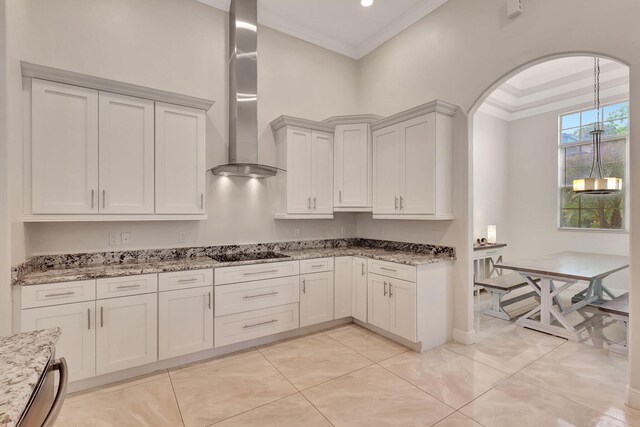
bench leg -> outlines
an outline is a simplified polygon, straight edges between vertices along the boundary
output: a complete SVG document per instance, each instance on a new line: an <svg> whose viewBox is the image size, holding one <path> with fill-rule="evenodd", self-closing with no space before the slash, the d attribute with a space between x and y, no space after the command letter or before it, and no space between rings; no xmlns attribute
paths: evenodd
<svg viewBox="0 0 640 427"><path fill-rule="evenodd" d="M503 309L502 303L502 299L506 294L508 292L498 291L488 288L484 289L491 294L491 306L484 311L484 314L505 320L511 320L511 316Z"/></svg>
<svg viewBox="0 0 640 427"><path fill-rule="evenodd" d="M623 316L612 314L611 313L611 317L618 321L624 326L625 330L625 338L622 342L614 344L609 345L609 350L612 352L625 355L628 354L628 349L627 345L628 341L628 323L629 319L628 316Z"/></svg>

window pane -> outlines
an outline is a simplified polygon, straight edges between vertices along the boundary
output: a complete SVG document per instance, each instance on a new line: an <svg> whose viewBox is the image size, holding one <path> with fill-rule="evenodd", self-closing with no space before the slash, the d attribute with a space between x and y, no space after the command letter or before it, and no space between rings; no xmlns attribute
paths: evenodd
<svg viewBox="0 0 640 427"><path fill-rule="evenodd" d="M607 177L624 178L625 174L625 170L624 163L604 163L603 166L603 174Z"/></svg>
<svg viewBox="0 0 640 427"><path fill-rule="evenodd" d="M596 121L597 114L597 110L595 109L590 109L592 110L587 110L582 112L582 126L589 126L593 129L593 125Z"/></svg>
<svg viewBox="0 0 640 427"><path fill-rule="evenodd" d="M580 112L563 116L562 115L561 124L561 129L566 129L580 126Z"/></svg>
<svg viewBox="0 0 640 427"><path fill-rule="evenodd" d="M577 142L580 140L580 129L578 126L577 128L569 129L562 131L561 136L561 140L562 144L566 144L570 143Z"/></svg>
<svg viewBox="0 0 640 427"><path fill-rule="evenodd" d="M594 128L593 124L590 125L581 127L581 131L580 140L583 141L591 141L592 137L590 133Z"/></svg>
<svg viewBox="0 0 640 427"><path fill-rule="evenodd" d="M565 209L569 208L574 209L579 208L580 196L573 192L571 188L562 188L561 193L561 207Z"/></svg>
<svg viewBox="0 0 640 427"><path fill-rule="evenodd" d="M581 147L570 147L564 149L565 155L565 168L580 167L581 165Z"/></svg>
<svg viewBox="0 0 640 427"><path fill-rule="evenodd" d="M591 209L587 210L583 209L580 216L580 228L601 228L599 217L597 216L596 211Z"/></svg>
<svg viewBox="0 0 640 427"><path fill-rule="evenodd" d="M579 227L579 209L562 209L561 216L561 227Z"/></svg>
<svg viewBox="0 0 640 427"><path fill-rule="evenodd" d="M568 186L572 186L572 181L575 179L584 178L583 172L582 172L581 168L577 167L578 168L567 168L565 171L565 182L564 184Z"/></svg>
<svg viewBox="0 0 640 427"><path fill-rule="evenodd" d="M608 121L604 123L605 136L618 135L626 135L628 132L628 118L618 120Z"/></svg>
<svg viewBox="0 0 640 427"><path fill-rule="evenodd" d="M605 163L610 163L617 162L624 163L626 156L626 140L617 140L615 141L609 141L601 143L602 161Z"/></svg>
<svg viewBox="0 0 640 427"><path fill-rule="evenodd" d="M620 118L624 118L628 117L628 102L620 103L604 107L604 120L611 120Z"/></svg>

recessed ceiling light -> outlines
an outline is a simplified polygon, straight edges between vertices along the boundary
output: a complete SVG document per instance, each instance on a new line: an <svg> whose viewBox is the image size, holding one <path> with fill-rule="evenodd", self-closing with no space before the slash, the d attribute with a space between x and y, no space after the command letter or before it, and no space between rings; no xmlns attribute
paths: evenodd
<svg viewBox="0 0 640 427"><path fill-rule="evenodd" d="M370 6L373 4L373 0L361 0L361 5L365 7L369 7Z"/></svg>

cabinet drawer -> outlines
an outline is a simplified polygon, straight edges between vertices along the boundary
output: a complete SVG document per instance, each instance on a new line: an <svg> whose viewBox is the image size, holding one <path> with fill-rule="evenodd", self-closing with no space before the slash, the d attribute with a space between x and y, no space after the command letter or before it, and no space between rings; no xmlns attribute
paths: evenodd
<svg viewBox="0 0 640 427"><path fill-rule="evenodd" d="M161 273L158 276L158 287L159 291L163 291L209 286L213 285L213 269L203 269L201 270L197 270Z"/></svg>
<svg viewBox="0 0 640 427"><path fill-rule="evenodd" d="M66 282L60 283L25 286L21 287L21 308L30 308L71 303L95 300L96 294L96 284L95 280L83 280L85 281Z"/></svg>
<svg viewBox="0 0 640 427"><path fill-rule="evenodd" d="M114 297L151 293L156 292L158 288L158 279L157 274L148 274L146 275L139 275L123 277L106 278L97 280L97 299L102 299Z"/></svg>
<svg viewBox="0 0 640 427"><path fill-rule="evenodd" d="M233 283L253 281L267 279L297 275L299 274L299 261L290 261L286 262L265 263L228 267L215 268L215 285L220 285Z"/></svg>
<svg viewBox="0 0 640 427"><path fill-rule="evenodd" d="M475 250L474 253L473 259L475 260L479 259L492 258L496 258L503 255L503 251L502 248L498 248L494 249L480 250Z"/></svg>
<svg viewBox="0 0 640 427"><path fill-rule="evenodd" d="M215 287L215 317L261 309L299 302L299 276L288 277L241 283L219 286Z"/></svg>
<svg viewBox="0 0 640 427"><path fill-rule="evenodd" d="M325 258L322 258L306 260L300 260L300 274L316 273L317 272L332 271L334 261L333 257L329 257Z"/></svg>
<svg viewBox="0 0 640 427"><path fill-rule="evenodd" d="M368 272L380 275L404 280L414 282L416 281L416 267L412 266L370 259L368 262Z"/></svg>
<svg viewBox="0 0 640 427"><path fill-rule="evenodd" d="M214 321L214 335L215 347L221 347L227 345L295 329L299 327L299 303L293 303L286 305L253 311L245 313L234 314L217 318Z"/></svg>

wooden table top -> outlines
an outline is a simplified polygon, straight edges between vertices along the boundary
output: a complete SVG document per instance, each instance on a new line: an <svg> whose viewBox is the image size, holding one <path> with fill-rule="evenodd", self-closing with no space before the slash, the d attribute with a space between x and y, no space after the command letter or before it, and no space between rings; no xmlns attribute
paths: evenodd
<svg viewBox="0 0 640 427"><path fill-rule="evenodd" d="M604 312L615 314L623 316L629 316L629 293L626 293L618 297L599 306L599 309Z"/></svg>
<svg viewBox="0 0 640 427"><path fill-rule="evenodd" d="M561 252L533 258L510 261L495 265L496 268L508 269L531 274L579 280L589 281L605 277L618 271L628 268L629 264L628 257L624 256L579 252Z"/></svg>

